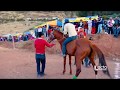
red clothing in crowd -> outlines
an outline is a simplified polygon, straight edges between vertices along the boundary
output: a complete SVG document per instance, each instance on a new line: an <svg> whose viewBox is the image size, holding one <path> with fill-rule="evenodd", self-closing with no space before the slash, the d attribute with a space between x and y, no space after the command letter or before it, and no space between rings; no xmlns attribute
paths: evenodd
<svg viewBox="0 0 120 90"><path fill-rule="evenodd" d="M85 22L84 29L88 29L88 24L86 23Z"/></svg>
<svg viewBox="0 0 120 90"><path fill-rule="evenodd" d="M93 26L92 29L91 33L94 34L95 34L96 30L95 26L94 28Z"/></svg>
<svg viewBox="0 0 120 90"><path fill-rule="evenodd" d="M77 32L79 33L77 33L80 38L85 38L86 37L86 33L85 33L83 28L82 28Z"/></svg>
<svg viewBox="0 0 120 90"><path fill-rule="evenodd" d="M79 30L78 35L82 34L82 35L86 36L86 33L84 31L80 31Z"/></svg>
<svg viewBox="0 0 120 90"><path fill-rule="evenodd" d="M36 54L45 54L45 46L50 47L51 47L56 44L51 44L49 43L45 40L41 38L37 39L36 39L34 43L36 50Z"/></svg>
<svg viewBox="0 0 120 90"><path fill-rule="evenodd" d="M52 29L48 29L48 34L49 36L52 31Z"/></svg>

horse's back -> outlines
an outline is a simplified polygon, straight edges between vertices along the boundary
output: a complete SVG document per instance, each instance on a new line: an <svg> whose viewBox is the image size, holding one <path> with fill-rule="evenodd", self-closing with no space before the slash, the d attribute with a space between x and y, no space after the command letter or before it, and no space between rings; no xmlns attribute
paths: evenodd
<svg viewBox="0 0 120 90"><path fill-rule="evenodd" d="M67 47L67 53L70 55L74 56L76 50L82 51L85 50L85 51L90 49L90 44L91 42L86 38L76 38L78 39L74 40L67 44L66 49Z"/></svg>
<svg viewBox="0 0 120 90"><path fill-rule="evenodd" d="M76 42L77 46L86 46L87 45L88 46L91 42L86 38L80 38L75 40L77 41Z"/></svg>

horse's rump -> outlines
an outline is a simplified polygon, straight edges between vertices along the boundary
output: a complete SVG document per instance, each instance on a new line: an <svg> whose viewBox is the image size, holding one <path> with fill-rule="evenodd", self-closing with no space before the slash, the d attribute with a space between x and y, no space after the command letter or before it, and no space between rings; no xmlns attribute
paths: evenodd
<svg viewBox="0 0 120 90"><path fill-rule="evenodd" d="M84 49L88 50L90 47L89 48L89 43L90 43L88 39L84 38L78 38L68 43L66 47L67 51L68 54L72 56L74 56L76 49L79 49L79 47L81 51L83 49L86 50ZM87 47L88 47L88 48L87 49Z"/></svg>

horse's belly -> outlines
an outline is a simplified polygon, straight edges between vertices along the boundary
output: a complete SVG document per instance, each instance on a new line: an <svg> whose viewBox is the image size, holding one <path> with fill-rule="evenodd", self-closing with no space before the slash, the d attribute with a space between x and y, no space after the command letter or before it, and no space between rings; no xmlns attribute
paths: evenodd
<svg viewBox="0 0 120 90"><path fill-rule="evenodd" d="M67 55L68 54L72 56L74 56L74 54L76 49L76 45L75 41L71 41L73 42L68 43L66 47L67 51Z"/></svg>

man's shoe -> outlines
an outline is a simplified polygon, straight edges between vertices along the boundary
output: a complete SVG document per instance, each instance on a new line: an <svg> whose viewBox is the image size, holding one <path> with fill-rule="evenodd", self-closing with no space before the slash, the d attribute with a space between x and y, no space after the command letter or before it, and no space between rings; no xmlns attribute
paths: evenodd
<svg viewBox="0 0 120 90"><path fill-rule="evenodd" d="M63 54L62 56L65 57L67 55Z"/></svg>
<svg viewBox="0 0 120 90"><path fill-rule="evenodd" d="M40 77L40 74L37 74L37 77Z"/></svg>
<svg viewBox="0 0 120 90"><path fill-rule="evenodd" d="M44 73L39 74L42 76L43 76L47 75Z"/></svg>

